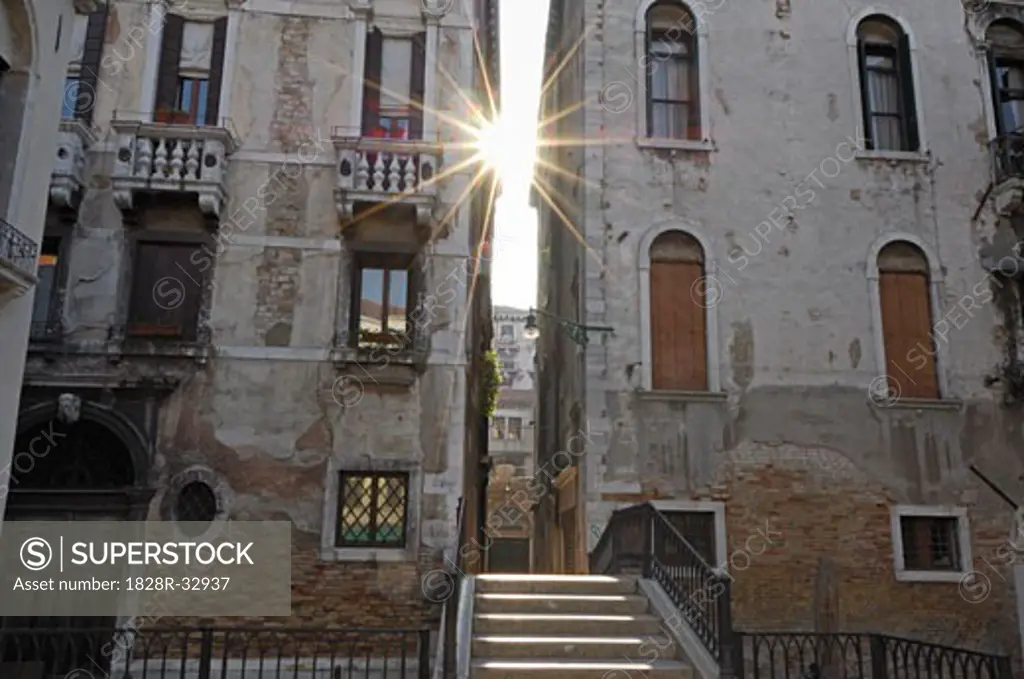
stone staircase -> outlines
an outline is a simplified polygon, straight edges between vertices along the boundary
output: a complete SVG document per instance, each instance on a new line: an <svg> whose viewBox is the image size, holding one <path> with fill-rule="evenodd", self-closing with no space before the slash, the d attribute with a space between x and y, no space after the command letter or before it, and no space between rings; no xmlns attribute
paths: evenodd
<svg viewBox="0 0 1024 679"><path fill-rule="evenodd" d="M662 627L661 620L651 611L648 599L639 591L636 577L541 575L483 575L475 577L470 679L685 679L698 679L692 667Z"/></svg>

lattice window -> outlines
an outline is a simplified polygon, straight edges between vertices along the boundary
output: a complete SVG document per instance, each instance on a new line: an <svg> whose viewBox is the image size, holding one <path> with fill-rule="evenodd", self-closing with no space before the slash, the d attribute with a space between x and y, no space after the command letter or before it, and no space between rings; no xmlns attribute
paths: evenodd
<svg viewBox="0 0 1024 679"><path fill-rule="evenodd" d="M901 517L901 526L905 569L912 571L961 571L961 558L958 537L958 519L951 517L906 517Z"/></svg>
<svg viewBox="0 0 1024 679"><path fill-rule="evenodd" d="M406 533L409 474L402 472L385 473L379 472L344 472L340 472L338 523L336 541L337 547L375 547L404 548L406 543Z"/></svg>

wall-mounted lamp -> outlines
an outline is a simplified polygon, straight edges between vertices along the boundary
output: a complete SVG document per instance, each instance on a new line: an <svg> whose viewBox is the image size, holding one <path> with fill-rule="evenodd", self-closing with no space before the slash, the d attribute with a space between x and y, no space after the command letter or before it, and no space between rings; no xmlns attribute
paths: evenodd
<svg viewBox="0 0 1024 679"><path fill-rule="evenodd" d="M581 347L585 347L589 342L588 332L613 333L614 329L608 326L590 326L582 325L570 320L562 318L541 310L530 308L523 333L523 337L528 340L536 340L540 334L537 324L537 315L539 314L551 319L566 332L570 339Z"/></svg>

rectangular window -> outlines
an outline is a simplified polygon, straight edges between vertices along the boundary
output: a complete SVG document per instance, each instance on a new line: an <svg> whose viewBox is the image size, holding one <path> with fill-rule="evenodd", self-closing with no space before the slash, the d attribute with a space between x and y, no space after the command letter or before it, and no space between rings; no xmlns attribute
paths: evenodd
<svg viewBox="0 0 1024 679"><path fill-rule="evenodd" d="M868 109L871 117L871 137L875 149L884 150L904 150L903 131L902 96L898 66L898 52L896 48L888 45L869 44L864 46L864 60L867 82Z"/></svg>
<svg viewBox="0 0 1024 679"><path fill-rule="evenodd" d="M958 519L954 517L902 516L900 520L904 565L906 571L949 571L958 572L962 570L962 560L959 548Z"/></svg>
<svg viewBox="0 0 1024 679"><path fill-rule="evenodd" d="M501 340L510 341L515 339L515 330L514 325L508 324L501 324L500 329L499 336Z"/></svg>
<svg viewBox="0 0 1024 679"><path fill-rule="evenodd" d="M669 139L700 139L697 104L694 94L696 84L691 42L673 39L670 35L659 33L652 34L650 46L649 90L649 135L654 138Z"/></svg>
<svg viewBox="0 0 1024 679"><path fill-rule="evenodd" d="M408 493L409 489L409 474L404 472L389 473L377 472L342 472L340 474L336 547L369 547L404 548L406 543Z"/></svg>
<svg viewBox="0 0 1024 679"><path fill-rule="evenodd" d="M356 323L357 346L365 350L381 347L408 347L411 328L409 323L408 306L410 298L410 263L408 258L366 257L357 266L357 309L354 315Z"/></svg>
<svg viewBox="0 0 1024 679"><path fill-rule="evenodd" d="M505 440L507 422L505 417L493 417L491 420L491 436L492 440Z"/></svg>
<svg viewBox="0 0 1024 679"><path fill-rule="evenodd" d="M183 118L172 122L204 125L207 118L207 106L209 90L209 81L204 78L190 78L184 77L179 79L178 95L176 103L176 107Z"/></svg>
<svg viewBox="0 0 1024 679"><path fill-rule="evenodd" d="M147 241L137 244L136 257L126 333L130 337L192 341L196 339L203 279L192 262L193 256L201 251L202 245L195 243L168 243Z"/></svg>
<svg viewBox="0 0 1024 679"><path fill-rule="evenodd" d="M68 76L65 81L64 91L62 101L62 120L74 120L77 116L77 107L80 79L76 76Z"/></svg>
<svg viewBox="0 0 1024 679"><path fill-rule="evenodd" d="M60 251L61 239L57 237L44 237L38 261L37 282L34 299L31 332L32 340L45 340L59 334L60 311L58 307L60 279Z"/></svg>
<svg viewBox="0 0 1024 679"><path fill-rule="evenodd" d="M998 133L1003 134L1020 134L1024 125L1024 61L1005 58L997 58L995 64L998 108L996 113Z"/></svg>
<svg viewBox="0 0 1024 679"><path fill-rule="evenodd" d="M507 439L511 441L520 441L522 438L522 434L523 422L522 418L512 417L508 419Z"/></svg>

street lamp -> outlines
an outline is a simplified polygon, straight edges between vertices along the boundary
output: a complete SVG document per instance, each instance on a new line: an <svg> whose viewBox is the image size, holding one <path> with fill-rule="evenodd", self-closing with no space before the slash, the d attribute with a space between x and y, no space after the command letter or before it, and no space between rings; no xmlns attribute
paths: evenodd
<svg viewBox="0 0 1024 679"><path fill-rule="evenodd" d="M559 317L542 310L530 308L526 320L523 337L528 340L536 340L540 334L537 324L537 314L542 315L551 319L566 332L570 339L581 347L585 347L589 340L587 332L614 333L614 328L606 326L590 326L582 325L573 321Z"/></svg>

